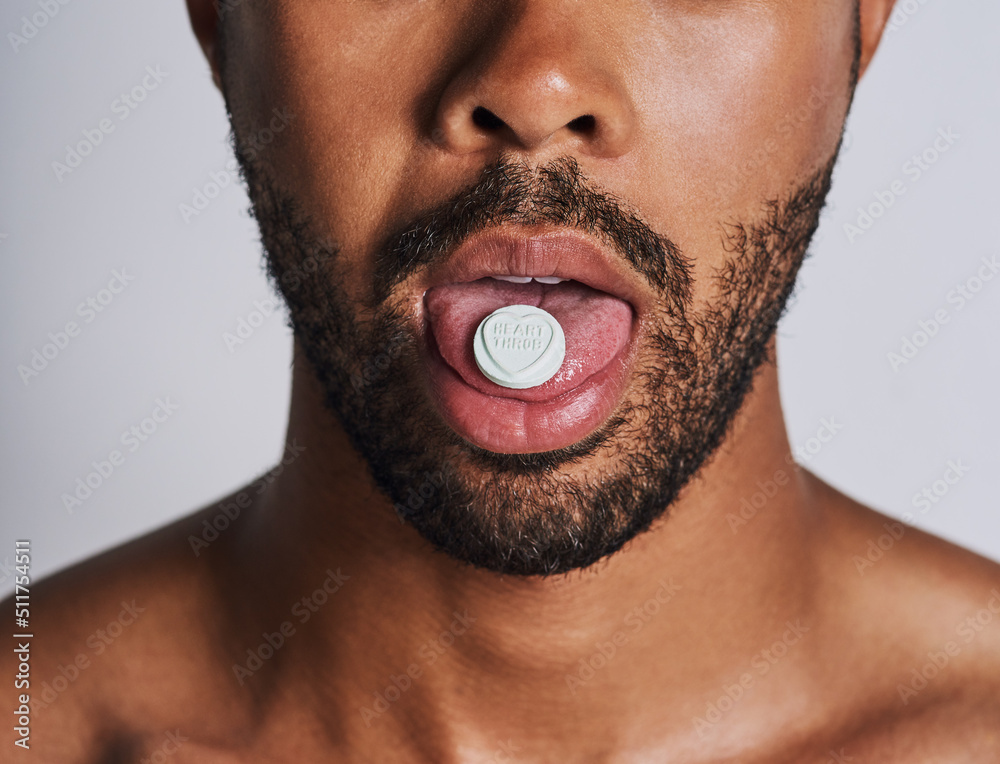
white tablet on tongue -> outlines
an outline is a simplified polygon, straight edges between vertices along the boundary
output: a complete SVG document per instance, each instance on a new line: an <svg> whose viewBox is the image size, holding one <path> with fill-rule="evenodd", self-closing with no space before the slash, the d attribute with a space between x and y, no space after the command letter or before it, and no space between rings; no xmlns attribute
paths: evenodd
<svg viewBox="0 0 1000 764"><path fill-rule="evenodd" d="M539 386L553 377L561 367L565 356L565 338L563 330L558 321L543 309L526 305L512 305L498 309L482 320L474 335L474 357L481 372L494 383L511 389L524 389Z"/></svg>

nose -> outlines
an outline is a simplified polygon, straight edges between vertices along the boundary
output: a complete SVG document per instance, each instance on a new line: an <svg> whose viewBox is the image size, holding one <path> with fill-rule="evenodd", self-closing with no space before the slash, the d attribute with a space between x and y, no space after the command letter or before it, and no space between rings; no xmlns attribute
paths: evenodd
<svg viewBox="0 0 1000 764"><path fill-rule="evenodd" d="M561 3L545 0L519 3L520 15L495 23L485 30L479 49L444 89L435 118L435 139L444 150L457 154L495 151L500 148L528 153L550 150L613 158L625 153L635 130L635 110L621 72L616 70L614 53L596 29L587 29L585 13L560 10Z"/></svg>

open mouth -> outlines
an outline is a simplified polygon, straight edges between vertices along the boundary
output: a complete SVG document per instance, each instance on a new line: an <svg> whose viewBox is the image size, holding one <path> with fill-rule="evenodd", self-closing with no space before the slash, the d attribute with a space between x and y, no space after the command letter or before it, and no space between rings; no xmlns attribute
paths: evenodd
<svg viewBox="0 0 1000 764"><path fill-rule="evenodd" d="M429 274L423 297L425 348L431 391L448 423L465 439L484 449L505 453L538 452L568 447L601 426L617 407L629 376L639 300L627 279L600 248L575 234L538 237L513 236L495 231L468 239L442 267ZM553 316L564 330L566 351L562 365L553 377L535 387L514 389L495 384L481 372L475 360L473 339L481 321L499 308L513 305L528 305L541 308Z"/></svg>
<svg viewBox="0 0 1000 764"><path fill-rule="evenodd" d="M630 303L576 281L557 277L515 277L499 275L462 283L434 287L425 294L425 302L431 338L442 358L467 384L485 394L534 402L549 401L575 388L606 367L626 346L630 336L633 314ZM513 389L501 386L487 379L476 365L473 349L473 336L484 317L499 309L511 305L529 305L543 309L558 321L565 335L566 353L562 365L553 377L541 385L525 389Z"/></svg>

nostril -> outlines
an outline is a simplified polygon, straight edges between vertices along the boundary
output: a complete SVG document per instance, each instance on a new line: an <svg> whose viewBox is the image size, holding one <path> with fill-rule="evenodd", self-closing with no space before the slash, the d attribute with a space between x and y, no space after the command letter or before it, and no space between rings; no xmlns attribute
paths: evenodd
<svg viewBox="0 0 1000 764"><path fill-rule="evenodd" d="M474 109L472 116L473 123L478 127L489 130L494 130L501 127L505 124L500 118L484 107L478 106Z"/></svg>
<svg viewBox="0 0 1000 764"><path fill-rule="evenodd" d="M596 121L594 117L588 114L576 118L567 123L566 127L570 129L571 131L581 133L590 133L595 129Z"/></svg>

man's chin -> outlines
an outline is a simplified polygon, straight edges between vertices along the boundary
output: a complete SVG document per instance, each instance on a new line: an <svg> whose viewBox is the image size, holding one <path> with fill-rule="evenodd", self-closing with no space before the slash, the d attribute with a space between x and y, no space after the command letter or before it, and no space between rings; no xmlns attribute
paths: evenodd
<svg viewBox="0 0 1000 764"><path fill-rule="evenodd" d="M613 553L649 526L672 501L684 477L670 466L676 449L663 442L663 432L636 431L636 421L650 422L650 415L628 399L604 422L564 448L527 453L503 453L471 443L451 427L418 385L409 384L410 375L392 375L366 397L379 401L380 415L368 421L365 427L341 408L338 414L401 521L410 525L437 550L453 559L500 575L547 576L584 568Z"/></svg>
<svg viewBox="0 0 1000 764"><path fill-rule="evenodd" d="M501 575L540 576L560 574L587 567L621 549L628 541L646 529L652 520L661 515L669 502L647 502L630 490L620 477L602 486L574 481L563 481L541 474L495 475L487 481L467 482L447 468L439 472L425 471L401 494L389 487L396 496L395 511L440 553L460 562Z"/></svg>

